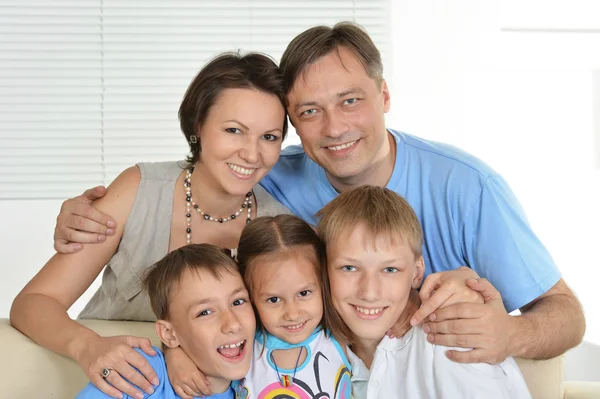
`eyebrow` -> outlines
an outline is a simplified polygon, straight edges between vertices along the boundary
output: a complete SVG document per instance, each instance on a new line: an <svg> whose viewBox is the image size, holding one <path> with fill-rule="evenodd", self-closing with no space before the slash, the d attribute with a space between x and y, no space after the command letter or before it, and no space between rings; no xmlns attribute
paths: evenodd
<svg viewBox="0 0 600 399"><path fill-rule="evenodd" d="M359 88L350 88L348 89L336 94L336 98L341 98L347 96L347 95L356 93L362 95L366 95L365 91ZM295 107L294 105L294 111L296 111L301 108L309 106L315 106L319 104L315 101L307 101L309 102L304 102L296 105Z"/></svg>
<svg viewBox="0 0 600 399"><path fill-rule="evenodd" d="M244 128L246 130L250 130L248 126L237 120L233 119L225 121L226 122L233 122L238 124ZM282 129L280 128L273 128L275 129L270 129L264 132L264 134L265 134L277 131L282 132Z"/></svg>
<svg viewBox="0 0 600 399"><path fill-rule="evenodd" d="M365 95L366 94L363 89L357 88L351 88L337 94L336 96L339 98L347 96L347 95L356 93L361 95Z"/></svg>
<svg viewBox="0 0 600 399"><path fill-rule="evenodd" d="M249 129L246 125L239 121L235 119L230 119L232 120L228 120L224 122L233 122L238 124L244 128L244 129L249 130Z"/></svg>
<svg viewBox="0 0 600 399"><path fill-rule="evenodd" d="M196 306L218 301L218 298L212 297L206 297L208 298L203 298L190 304L190 307ZM231 292L230 297L236 296L237 295L247 289L243 286L238 287L238 288Z"/></svg>
<svg viewBox="0 0 600 399"><path fill-rule="evenodd" d="M311 283L303 287L299 291L299 292L307 290L313 290L317 289L318 285L314 283ZM262 298L278 297L279 295L280 294L271 293L267 292L265 293L261 293L260 296Z"/></svg>
<svg viewBox="0 0 600 399"><path fill-rule="evenodd" d="M354 258L345 256L344 257L338 258L337 262L340 263L344 262L355 263L362 263L362 262ZM396 258L389 258L391 259L386 259L378 263L381 265L387 265L397 263L402 263L400 259Z"/></svg>

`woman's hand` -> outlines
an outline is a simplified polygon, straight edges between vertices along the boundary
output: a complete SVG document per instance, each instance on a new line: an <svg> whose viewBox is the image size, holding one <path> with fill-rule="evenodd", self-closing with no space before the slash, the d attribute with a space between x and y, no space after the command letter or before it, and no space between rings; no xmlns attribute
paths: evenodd
<svg viewBox="0 0 600 399"><path fill-rule="evenodd" d="M152 347L149 339L131 336L115 336L111 337L97 337L82 344L82 348L74 358L79 364L94 386L106 394L114 398L122 398L122 392L133 398L143 399L144 395L133 384L150 394L154 392L153 385L157 386L159 382L155 371L145 358L132 348L140 348L149 356L157 355ZM101 373L104 368L110 369L110 374L105 380Z"/></svg>
<svg viewBox="0 0 600 399"><path fill-rule="evenodd" d="M466 281L470 279L479 279L478 274L470 268L463 266L455 270L430 274L425 280L421 287L419 295L422 302L422 306L413 316L410 323L413 326L419 325L432 314L435 310L459 303L485 303L481 294L473 290L467 285Z"/></svg>
<svg viewBox="0 0 600 399"><path fill-rule="evenodd" d="M177 394L183 399L193 399L194 396L211 395L212 393L209 387L209 382L195 364L180 347L175 348L166 348L164 352L167 368L168 375L172 386Z"/></svg>

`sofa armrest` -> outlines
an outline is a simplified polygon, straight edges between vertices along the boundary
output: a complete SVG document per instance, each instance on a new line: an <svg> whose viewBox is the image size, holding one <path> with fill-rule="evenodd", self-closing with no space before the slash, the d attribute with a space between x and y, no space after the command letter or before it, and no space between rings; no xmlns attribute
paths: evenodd
<svg viewBox="0 0 600 399"><path fill-rule="evenodd" d="M77 363L70 359L59 355L40 346L14 328L10 326L8 319L0 319L0 352L6 361L0 362L0 373L2 384L0 391L0 399L29 398L73 398L89 381ZM120 335L131 335L150 338L154 345L160 345L155 332L155 323L87 320L78 320L81 324L85 325L103 336Z"/></svg>
<svg viewBox="0 0 600 399"><path fill-rule="evenodd" d="M563 355L549 360L535 360L519 358L515 359L524 377L533 399L563 399L564 393L564 360Z"/></svg>
<svg viewBox="0 0 600 399"><path fill-rule="evenodd" d="M564 399L596 399L600 398L600 382L588 382L568 381L564 383Z"/></svg>

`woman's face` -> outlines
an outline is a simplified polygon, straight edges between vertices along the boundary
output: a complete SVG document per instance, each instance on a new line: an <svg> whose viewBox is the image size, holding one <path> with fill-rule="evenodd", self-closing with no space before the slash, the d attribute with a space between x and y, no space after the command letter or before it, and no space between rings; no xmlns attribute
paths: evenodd
<svg viewBox="0 0 600 399"><path fill-rule="evenodd" d="M281 150L285 112L277 96L253 89L224 89L210 110L204 123L199 130L202 151L200 155L199 163L208 178L218 187L231 195L244 195L264 177L277 161Z"/></svg>

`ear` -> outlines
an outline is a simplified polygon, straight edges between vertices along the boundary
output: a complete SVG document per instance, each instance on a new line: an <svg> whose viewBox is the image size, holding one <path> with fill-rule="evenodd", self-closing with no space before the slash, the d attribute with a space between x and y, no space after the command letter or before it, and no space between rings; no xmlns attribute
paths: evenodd
<svg viewBox="0 0 600 399"><path fill-rule="evenodd" d="M384 103L383 104L383 109L384 113L386 113L390 110L391 104L391 99L389 90L388 88L387 83L383 78L381 85L382 95Z"/></svg>
<svg viewBox="0 0 600 399"><path fill-rule="evenodd" d="M180 344L175 332L172 324L165 320L156 320L156 332L161 341L169 348L177 348Z"/></svg>
<svg viewBox="0 0 600 399"><path fill-rule="evenodd" d="M416 262L414 274L412 284L412 288L416 289L420 287L421 285L424 274L424 268L425 268L423 255L422 257L421 255L417 260Z"/></svg>

